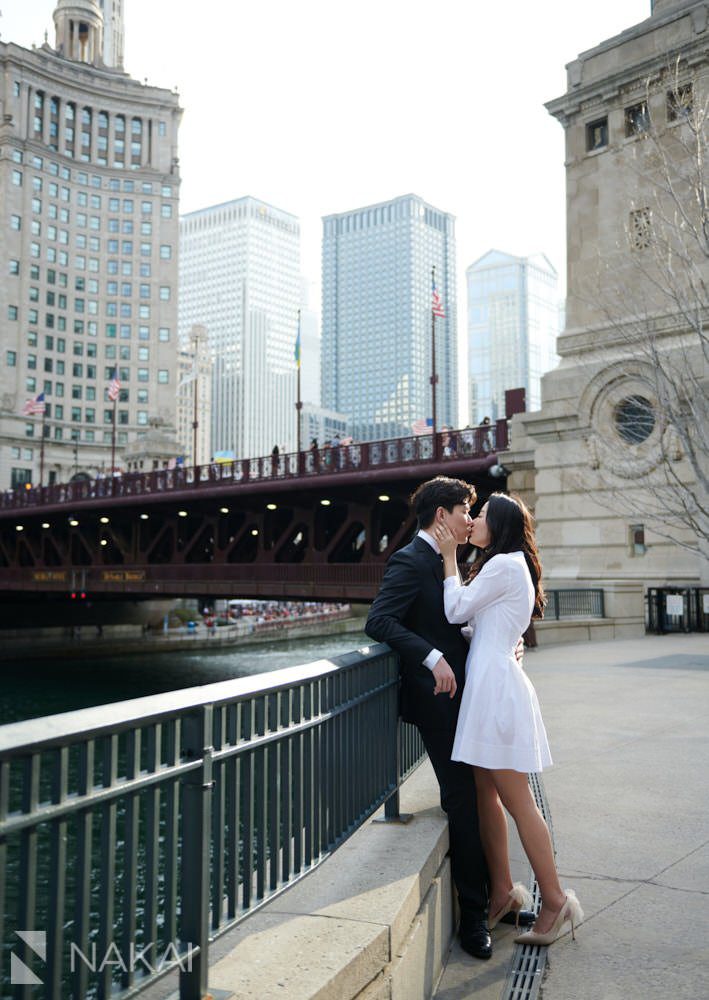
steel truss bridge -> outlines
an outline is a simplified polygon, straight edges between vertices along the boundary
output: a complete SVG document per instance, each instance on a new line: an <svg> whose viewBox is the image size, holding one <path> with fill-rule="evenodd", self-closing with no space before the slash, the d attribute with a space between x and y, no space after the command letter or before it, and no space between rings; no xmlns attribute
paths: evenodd
<svg viewBox="0 0 709 1000"><path fill-rule="evenodd" d="M140 599L184 596L369 601L375 596L388 555L407 542L415 529L407 498L418 483L438 474L463 478L475 485L481 497L504 487L504 473L495 454L507 446L507 425L504 419L491 427L349 445L285 455L186 468L163 469L5 493L0 498L0 589L21 601L90 596L92 600Z"/></svg>

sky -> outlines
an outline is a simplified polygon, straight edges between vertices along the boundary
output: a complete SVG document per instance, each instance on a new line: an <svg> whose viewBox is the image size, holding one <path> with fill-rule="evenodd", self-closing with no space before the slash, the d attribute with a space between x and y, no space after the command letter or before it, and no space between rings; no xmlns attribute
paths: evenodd
<svg viewBox="0 0 709 1000"><path fill-rule="evenodd" d="M456 218L459 329L465 324L465 269L491 248L519 255L544 252L559 272L562 295L565 279L564 129L542 106L566 91L565 65L581 53L650 15L651 0L496 0L435 0L201 0L125 0L125 68L133 77L178 91L184 112L180 133L181 211L185 212L249 194L297 215L301 219L303 272L319 297L322 216L379 202L411 191ZM54 39L52 16L56 0L4 0L0 22L1 38L27 47Z"/></svg>

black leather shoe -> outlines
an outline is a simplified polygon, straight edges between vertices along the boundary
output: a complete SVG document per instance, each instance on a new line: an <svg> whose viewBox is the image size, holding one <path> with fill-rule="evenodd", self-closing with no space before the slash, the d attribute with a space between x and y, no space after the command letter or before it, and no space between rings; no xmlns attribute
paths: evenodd
<svg viewBox="0 0 709 1000"><path fill-rule="evenodd" d="M527 927L532 925L536 919L536 913L532 910L526 909L522 909L517 912L513 910L504 915L500 920L499 923L514 925L518 922L519 926Z"/></svg>
<svg viewBox="0 0 709 1000"><path fill-rule="evenodd" d="M461 920L460 935L461 948L474 957L483 960L489 959L492 955L492 943L486 920L469 920Z"/></svg>

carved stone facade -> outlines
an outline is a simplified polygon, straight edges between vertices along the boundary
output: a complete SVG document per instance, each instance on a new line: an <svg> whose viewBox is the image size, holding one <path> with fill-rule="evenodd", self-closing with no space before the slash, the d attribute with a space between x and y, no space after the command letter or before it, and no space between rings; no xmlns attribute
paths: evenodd
<svg viewBox="0 0 709 1000"><path fill-rule="evenodd" d="M690 271L707 287L709 259L699 254L689 269L669 244L666 260L676 259L676 285L661 287L668 280L649 253L651 227L676 225L663 195L662 173L670 182L684 174L679 158L691 141L683 106L701 108L709 95L709 3L655 2L650 18L578 57L568 65L568 93L547 105L566 132L568 295L565 331L558 340L559 366L543 378L541 411L515 416L511 430L512 449L501 459L512 471L509 488L527 487L530 460L536 469L533 494L547 582L550 587L605 587L608 614L616 620L615 634L632 634L643 629L644 588L655 585L696 585L707 576L707 561L690 548L697 543L690 530L676 525L666 532L658 506L669 493L666 482L687 483L696 479L679 435L666 416L653 360L692 374L695 395L707 394L708 374L693 324L709 304L691 288ZM693 303L695 319L688 318L687 303Z"/></svg>
<svg viewBox="0 0 709 1000"><path fill-rule="evenodd" d="M174 426L176 411L177 295L179 174L176 143L181 111L175 92L142 84L122 71L122 4L116 1L105 7L111 18L110 66L105 60L104 15L98 0L59 0L55 11L56 43L28 50L11 43L0 43L0 398L0 489L29 482L61 482L78 473L93 476L110 465L113 413L119 454L155 418ZM23 415L24 404L44 394L45 418ZM115 372L120 381L120 396L114 408L106 393Z"/></svg>

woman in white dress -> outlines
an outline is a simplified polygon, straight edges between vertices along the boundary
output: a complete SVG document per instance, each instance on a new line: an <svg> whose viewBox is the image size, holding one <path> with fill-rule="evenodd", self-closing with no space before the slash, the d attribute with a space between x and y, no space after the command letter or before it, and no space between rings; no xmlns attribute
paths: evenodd
<svg viewBox="0 0 709 1000"><path fill-rule="evenodd" d="M472 633L464 687L452 758L474 766L482 838L490 875L489 926L494 927L505 914L530 903L523 885L512 885L507 846L507 824L503 805L512 815L541 891L542 906L532 930L515 938L520 943L549 944L559 936L568 921L573 932L583 915L574 893L560 887L549 830L535 802L528 783L527 772L538 772L552 763L547 738L535 690L515 656L515 650L531 619L542 617L545 600L541 582L541 570L530 513L519 498L498 493L491 495L472 524L468 541L480 550L466 585L461 584L458 574L455 537L441 520L434 531L444 560L444 602L446 616L451 623L468 623Z"/></svg>

